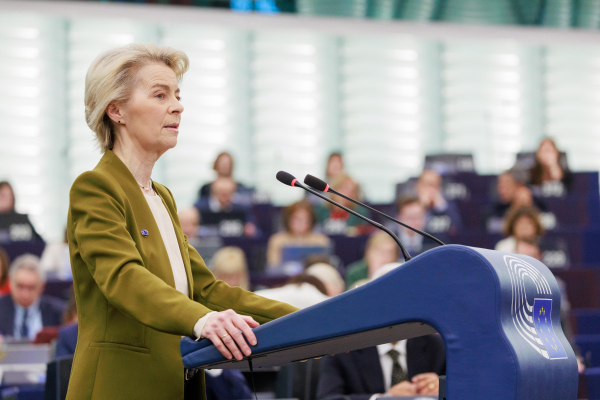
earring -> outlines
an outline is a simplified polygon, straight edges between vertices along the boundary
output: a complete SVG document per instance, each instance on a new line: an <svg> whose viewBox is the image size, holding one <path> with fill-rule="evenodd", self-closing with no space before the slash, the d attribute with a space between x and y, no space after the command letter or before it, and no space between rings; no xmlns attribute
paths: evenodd
<svg viewBox="0 0 600 400"><path fill-rule="evenodd" d="M118 123L120 124L121 123L119 119Z"/></svg>

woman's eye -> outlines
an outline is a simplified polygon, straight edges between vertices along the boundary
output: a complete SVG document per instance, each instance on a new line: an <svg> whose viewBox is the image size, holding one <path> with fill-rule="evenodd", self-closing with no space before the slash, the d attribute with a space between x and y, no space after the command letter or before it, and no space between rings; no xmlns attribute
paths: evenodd
<svg viewBox="0 0 600 400"><path fill-rule="evenodd" d="M164 99L165 95L161 93L158 93L156 97L160 99Z"/></svg>
<svg viewBox="0 0 600 400"><path fill-rule="evenodd" d="M179 101L181 101L181 97L178 96L177 99Z"/></svg>

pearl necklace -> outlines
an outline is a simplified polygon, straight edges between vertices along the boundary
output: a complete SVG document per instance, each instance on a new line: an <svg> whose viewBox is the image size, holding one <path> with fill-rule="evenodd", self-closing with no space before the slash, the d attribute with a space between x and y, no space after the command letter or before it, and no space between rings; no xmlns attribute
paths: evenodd
<svg viewBox="0 0 600 400"><path fill-rule="evenodd" d="M145 187L138 182L138 185L144 190L151 190L152 188L152 180L150 180L150 187Z"/></svg>

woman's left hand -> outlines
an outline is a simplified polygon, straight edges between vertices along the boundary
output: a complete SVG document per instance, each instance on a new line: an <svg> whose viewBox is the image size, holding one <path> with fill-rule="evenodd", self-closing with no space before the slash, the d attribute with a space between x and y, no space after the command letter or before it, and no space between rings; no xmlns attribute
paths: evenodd
<svg viewBox="0 0 600 400"><path fill-rule="evenodd" d="M238 360L242 360L244 355L249 356L251 351L244 337L244 335L250 345L254 346L258 343L252 329L261 325L251 317L237 314L234 310L225 310L227 311L218 312L209 317L202 331L202 337L210 339L215 346L227 359L231 359L232 355Z"/></svg>

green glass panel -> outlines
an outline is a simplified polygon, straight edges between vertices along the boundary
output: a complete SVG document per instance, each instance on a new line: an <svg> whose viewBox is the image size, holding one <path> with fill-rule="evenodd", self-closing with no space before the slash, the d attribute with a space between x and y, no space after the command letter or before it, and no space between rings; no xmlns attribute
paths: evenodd
<svg viewBox="0 0 600 400"><path fill-rule="evenodd" d="M500 24L513 24L517 23L517 19L515 15L514 8L509 0L496 0L492 1L486 0L448 0L442 10L441 19L443 21L458 23Z"/></svg>
<svg viewBox="0 0 600 400"><path fill-rule="evenodd" d="M582 28L595 29L600 29L600 0L579 0L579 8L576 17L577 21L575 25Z"/></svg>
<svg viewBox="0 0 600 400"><path fill-rule="evenodd" d="M419 21L429 21L435 19L436 14L439 7L439 0L406 0L401 10L401 18L406 20Z"/></svg>
<svg viewBox="0 0 600 400"><path fill-rule="evenodd" d="M541 23L542 25L547 26L565 28L573 26L574 14L574 4L573 0L547 0L543 11Z"/></svg>

